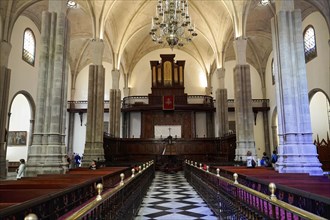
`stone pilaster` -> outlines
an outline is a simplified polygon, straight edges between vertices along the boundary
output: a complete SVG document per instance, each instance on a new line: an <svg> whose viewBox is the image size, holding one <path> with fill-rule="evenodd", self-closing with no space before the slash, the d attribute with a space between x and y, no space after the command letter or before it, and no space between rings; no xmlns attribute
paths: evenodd
<svg viewBox="0 0 330 220"><path fill-rule="evenodd" d="M130 92L131 88L127 87L123 89L124 97L126 97L130 96Z"/></svg>
<svg viewBox="0 0 330 220"><path fill-rule="evenodd" d="M219 137L223 137L229 131L228 114L228 101L227 103L228 97L227 90L224 86L225 71L224 67L216 70L217 77L219 81L219 87L216 91L216 101L217 99L216 106L216 112L218 120L219 127L218 131L218 135Z"/></svg>
<svg viewBox="0 0 330 220"><path fill-rule="evenodd" d="M124 74L124 86L123 91L124 97L128 97L130 94L130 87L128 87L128 73Z"/></svg>
<svg viewBox="0 0 330 220"><path fill-rule="evenodd" d="M109 115L109 132L110 136L115 137L120 137L120 129L121 109L121 90L120 92L119 87L120 71L116 69L112 71L112 88L110 91Z"/></svg>
<svg viewBox="0 0 330 220"><path fill-rule="evenodd" d="M121 106L121 91L118 89L111 89L110 92L109 114L109 133L111 137L120 137L120 128L121 110L120 112Z"/></svg>
<svg viewBox="0 0 330 220"><path fill-rule="evenodd" d="M263 120L263 126L264 134L265 148L265 152L268 154L266 155L271 155L272 153L270 149L270 145L269 128L268 111L264 111L262 112Z"/></svg>
<svg viewBox="0 0 330 220"><path fill-rule="evenodd" d="M272 130L273 144L274 150L277 149L278 145L278 141L277 136L278 138L277 126L272 126L272 128L271 126Z"/></svg>
<svg viewBox="0 0 330 220"><path fill-rule="evenodd" d="M86 133L86 140L84 152L84 158L82 164L83 167L88 167L92 160L104 160L103 138L104 118L104 98L105 76L105 68L101 65L91 65L89 68L88 96L87 122Z"/></svg>
<svg viewBox="0 0 330 220"><path fill-rule="evenodd" d="M0 101L1 105L0 112L0 179L5 178L6 178L7 174L6 160L7 144L6 145L8 133L7 129L8 111L8 105L9 89L11 74L11 70L5 67L3 64L0 68Z"/></svg>
<svg viewBox="0 0 330 220"><path fill-rule="evenodd" d="M34 176L38 174L51 173L65 173L67 169L65 156L66 150L64 138L65 136L65 122L67 102L66 92L67 88L67 70L66 66L67 54L67 20L65 12L43 12L42 17L40 59L36 110L35 125L32 145L29 150L26 175L30 176Z"/></svg>
<svg viewBox="0 0 330 220"><path fill-rule="evenodd" d="M279 142L278 150L279 158L275 168L281 173L308 173L311 175L322 175L323 173L318 157L315 145L313 144L311 124L308 96L308 92L305 61L304 58L301 11L293 9L293 0L286 1L276 1L276 16L272 20L272 27L275 69L276 90L276 94L278 114L278 120Z"/></svg>

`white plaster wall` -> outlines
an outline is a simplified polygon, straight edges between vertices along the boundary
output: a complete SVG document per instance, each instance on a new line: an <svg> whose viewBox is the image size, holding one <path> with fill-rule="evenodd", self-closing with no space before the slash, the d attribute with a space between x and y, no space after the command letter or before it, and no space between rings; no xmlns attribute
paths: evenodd
<svg viewBox="0 0 330 220"><path fill-rule="evenodd" d="M189 95L205 94L206 81L206 77L205 73L202 68L196 60L187 53L181 50L174 49L173 52L170 48L165 48L150 52L141 59L134 68L132 72L131 76L129 80L129 87L131 87L130 96L139 95L148 95L151 91L151 72L150 61L155 60L161 61L160 54L175 54L174 60L185 60L185 73L184 77L185 83L185 92Z"/></svg>
<svg viewBox="0 0 330 220"><path fill-rule="evenodd" d="M316 38L317 53L317 57L307 63L306 68L308 83L308 90L310 91L315 88L319 88L326 92L330 97L330 50L328 42L330 38L329 35L329 30L327 26L326 22L322 16L319 12L315 12L310 15L304 19L302 31L310 24L314 27Z"/></svg>
<svg viewBox="0 0 330 220"><path fill-rule="evenodd" d="M204 112L196 112L195 116L196 118L196 135L199 139L200 138L206 137L207 133L206 122L206 113Z"/></svg>
<svg viewBox="0 0 330 220"><path fill-rule="evenodd" d="M39 61L40 39L40 34L36 26L31 20L24 16L20 16L15 23L10 41L12 45L11 53L10 53L8 66L11 70L11 80L9 94L9 100L12 100L14 95L20 90L24 90L28 92L32 96L35 101L36 99L37 91L38 73ZM34 67L22 60L23 36L24 31L27 27L31 29L34 33L36 41L36 55L35 63Z"/></svg>
<svg viewBox="0 0 330 220"><path fill-rule="evenodd" d="M88 65L82 69L77 76L77 78L75 84L75 91L73 97L75 101L80 100L86 100L87 102L88 94L88 85L89 69L89 65ZM111 72L113 68L112 64L104 62L103 61L103 65L105 69L105 85L104 98L105 100L109 100L110 90L112 87L112 77ZM124 82L123 73L120 73L119 87L123 95Z"/></svg>
<svg viewBox="0 0 330 220"><path fill-rule="evenodd" d="M134 138L140 138L141 134L141 113L139 112L131 112L130 115L130 138L136 137Z"/></svg>
<svg viewBox="0 0 330 220"><path fill-rule="evenodd" d="M81 155L83 154L85 145L86 135L86 128L87 116L85 112L83 115L83 119L82 124L81 126L80 118L79 114L75 114L74 126L73 143L73 151L74 153L78 153Z"/></svg>
<svg viewBox="0 0 330 220"><path fill-rule="evenodd" d="M24 146L12 146L8 145L7 148L7 153L6 160L13 161L20 161L18 160L23 159L27 160L28 144L30 140L29 139L29 134L31 110L28 101L25 97L24 95L18 94L13 101L11 108L11 114L9 127L9 131L26 131L27 133L26 145Z"/></svg>
<svg viewBox="0 0 330 220"><path fill-rule="evenodd" d="M327 140L327 132L330 136L330 124L330 119L328 114L330 114L330 108L328 109L327 105L329 105L328 101L323 93L319 92L317 92L312 98L310 102L310 107L311 117L313 136L313 140L316 140L318 134L320 140L324 139Z"/></svg>
<svg viewBox="0 0 330 220"><path fill-rule="evenodd" d="M256 123L254 126L254 136L255 144L256 148L257 158L261 158L263 153L265 150L264 132L263 127L263 119L262 112L260 112L257 114Z"/></svg>

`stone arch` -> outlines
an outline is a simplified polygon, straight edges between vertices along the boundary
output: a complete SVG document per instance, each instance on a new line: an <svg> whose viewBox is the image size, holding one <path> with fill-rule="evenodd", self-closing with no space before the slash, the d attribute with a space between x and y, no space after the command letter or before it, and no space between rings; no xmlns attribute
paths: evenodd
<svg viewBox="0 0 330 220"><path fill-rule="evenodd" d="M314 95L318 92L320 92L324 94L329 102L330 102L330 98L329 97L326 93L326 92L319 88L314 88L316 89L312 89L308 94L309 101L310 103Z"/></svg>
<svg viewBox="0 0 330 220"><path fill-rule="evenodd" d="M13 102L18 95L22 95L27 99L31 111L30 116L29 141L28 146L31 146L32 142L32 134L34 129L35 115L36 109L36 105L33 98L30 93L24 90L19 90L21 91L16 92L12 98L9 104L9 112L11 110ZM12 113L8 112L8 117L7 130L9 130L10 118L10 114Z"/></svg>
<svg viewBox="0 0 330 220"><path fill-rule="evenodd" d="M309 99L310 121L311 119L311 128L313 135L313 139L316 140L319 138L322 139L326 139L329 134L330 124L330 99L328 95L327 95L325 91L319 88L315 88L310 91L308 95Z"/></svg>

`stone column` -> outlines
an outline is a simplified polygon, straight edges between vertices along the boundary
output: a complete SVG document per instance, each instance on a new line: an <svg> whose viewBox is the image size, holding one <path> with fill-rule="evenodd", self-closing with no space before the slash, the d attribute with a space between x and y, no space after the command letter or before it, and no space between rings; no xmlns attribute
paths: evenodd
<svg viewBox="0 0 330 220"><path fill-rule="evenodd" d="M256 151L254 137L254 116L252 110L252 98L251 85L250 70L250 66L246 64L246 49L247 39L239 38L234 41L234 47L236 55L237 64L234 69L234 86L235 108L236 137L237 146L236 147L236 154L235 161L245 160L247 151L251 151L253 156L256 156Z"/></svg>
<svg viewBox="0 0 330 220"><path fill-rule="evenodd" d="M120 129L121 109L121 90L120 92L119 87L120 71L116 69L112 71L112 89L110 89L110 93L109 114L109 132L110 136L115 137L120 137Z"/></svg>
<svg viewBox="0 0 330 220"><path fill-rule="evenodd" d="M6 159L7 146L8 126L7 127L8 121L8 105L9 93L9 89L11 74L11 70L7 68L8 66L8 61L11 49L11 44L5 41L1 41L0 44L0 101L1 105L0 112L0 178L6 178L7 174Z"/></svg>
<svg viewBox="0 0 330 220"><path fill-rule="evenodd" d="M102 60L104 48L104 44L103 40L99 39L93 39L91 42L93 50L93 61L94 65L90 65L89 70L88 93L87 119L86 132L86 139L84 153L84 158L82 162L82 167L88 167L92 160L104 160L103 138L104 130L104 100L105 78L105 69L102 64Z"/></svg>
<svg viewBox="0 0 330 220"><path fill-rule="evenodd" d="M69 116L68 121L69 119L68 132L68 143L67 150L69 156L73 155L73 141L74 131L75 117L75 113L73 112L69 112Z"/></svg>
<svg viewBox="0 0 330 220"><path fill-rule="evenodd" d="M6 159L7 140L8 134L7 127L8 105L9 89L11 74L11 70L5 67L6 66L1 66L0 73L0 101L1 105L0 112L0 179L2 178L6 178L7 174Z"/></svg>
<svg viewBox="0 0 330 220"><path fill-rule="evenodd" d="M228 101L227 103L228 97L227 90L224 85L225 72L225 68L220 68L216 70L216 72L219 82L219 87L216 91L216 112L218 120L219 127L218 131L218 135L219 137L223 137L229 131L228 114Z"/></svg>
<svg viewBox="0 0 330 220"><path fill-rule="evenodd" d="M65 136L65 123L67 103L66 91L67 89L67 70L66 66L67 54L67 32L68 28L65 8L49 3L49 10L54 12L42 12L42 19L40 56L38 86L36 108L35 126L32 145L29 150L26 174L29 176L34 176L38 174L51 173L65 173L67 170L65 155L66 155L66 150L64 138Z"/></svg>
<svg viewBox="0 0 330 220"><path fill-rule="evenodd" d="M101 65L91 65L89 69L88 95L87 123L86 132L86 140L84 152L84 158L82 162L82 167L88 167L92 160L104 160L103 138L104 118L104 102L105 72L105 68Z"/></svg>
<svg viewBox="0 0 330 220"><path fill-rule="evenodd" d="M279 142L278 150L279 158L275 168L281 173L308 173L311 175L322 175L323 173L318 157L315 145L313 143L310 114L309 107L307 82L303 43L301 14L300 10L294 10L294 0L288 0L286 1L276 1L276 16L272 20L272 31L274 54L276 89L276 94L278 114Z"/></svg>

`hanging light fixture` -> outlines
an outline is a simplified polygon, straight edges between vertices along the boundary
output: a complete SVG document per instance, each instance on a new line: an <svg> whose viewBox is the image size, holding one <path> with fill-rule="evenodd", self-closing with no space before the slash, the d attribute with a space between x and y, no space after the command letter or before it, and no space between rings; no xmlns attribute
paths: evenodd
<svg viewBox="0 0 330 220"><path fill-rule="evenodd" d="M191 19L188 8L188 0L158 0L156 8L156 15L152 19L150 34L153 41L156 43L163 45L167 43L172 50L175 46L182 47L186 43L192 41L193 37L197 36L195 29L195 25L192 24Z"/></svg>

